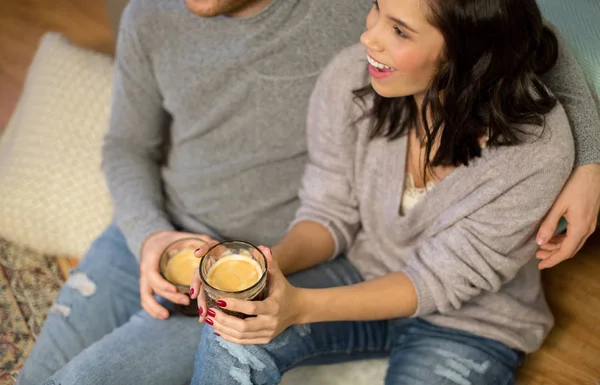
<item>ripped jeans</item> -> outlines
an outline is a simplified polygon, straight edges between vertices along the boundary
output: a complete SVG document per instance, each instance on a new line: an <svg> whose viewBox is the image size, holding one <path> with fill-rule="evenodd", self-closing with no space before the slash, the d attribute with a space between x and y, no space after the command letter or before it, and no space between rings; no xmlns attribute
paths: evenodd
<svg viewBox="0 0 600 385"><path fill-rule="evenodd" d="M267 345L240 345L228 342L214 334L211 327L205 326L202 333L202 340L196 355L192 385L274 385L280 382L282 374L294 367L301 365L336 363L347 361L389 356L389 365L385 381L385 385L503 385L514 384L516 371L524 359L524 353L512 349L499 342L462 331L440 327L417 318L401 318L389 321L359 322L334 322L291 326ZM359 273L344 257L289 277L294 286L318 288L347 285L363 281Z"/></svg>
<svg viewBox="0 0 600 385"><path fill-rule="evenodd" d="M154 319L141 308L139 289L139 263L130 251L119 228L113 223L93 244L61 290L19 375L18 385L98 385L103 384L188 385L193 372L193 360L200 338L203 325L199 324L197 318L174 314L167 320ZM167 301L159 299L168 308L172 306Z"/></svg>

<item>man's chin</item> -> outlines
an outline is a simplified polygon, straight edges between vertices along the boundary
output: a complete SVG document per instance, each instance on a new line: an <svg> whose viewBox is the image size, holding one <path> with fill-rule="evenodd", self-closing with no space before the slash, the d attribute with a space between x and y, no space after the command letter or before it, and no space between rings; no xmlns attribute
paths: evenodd
<svg viewBox="0 0 600 385"><path fill-rule="evenodd" d="M253 1L233 0L222 1L216 0L185 0L187 8L194 14L201 17L205 17L209 18L224 15L233 15L247 7Z"/></svg>
<svg viewBox="0 0 600 385"><path fill-rule="evenodd" d="M214 0L185 0L185 3L189 11L198 16L203 17L214 17L222 15L228 12L230 9L223 9L227 7L220 6L220 4Z"/></svg>

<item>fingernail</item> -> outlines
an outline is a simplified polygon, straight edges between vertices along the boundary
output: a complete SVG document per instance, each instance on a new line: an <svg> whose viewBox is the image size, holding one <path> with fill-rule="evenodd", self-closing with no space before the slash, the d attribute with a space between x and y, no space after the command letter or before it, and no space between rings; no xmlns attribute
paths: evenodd
<svg viewBox="0 0 600 385"><path fill-rule="evenodd" d="M189 294L191 297L194 293L194 288L190 288Z"/></svg>
<svg viewBox="0 0 600 385"><path fill-rule="evenodd" d="M546 243L546 239L542 236L538 236L536 240L536 241L538 245L542 245Z"/></svg>
<svg viewBox="0 0 600 385"><path fill-rule="evenodd" d="M217 300L216 303L216 305L222 308L224 308L228 305L227 304L224 300Z"/></svg>
<svg viewBox="0 0 600 385"><path fill-rule="evenodd" d="M214 323L212 319L208 318L205 320L206 323L212 326L213 324L214 326Z"/></svg>
<svg viewBox="0 0 600 385"><path fill-rule="evenodd" d="M200 248L197 248L194 252L194 254L198 253L200 250Z"/></svg>
<svg viewBox="0 0 600 385"><path fill-rule="evenodd" d="M203 308L201 307L199 307L199 315L202 315L203 313Z"/></svg>
<svg viewBox="0 0 600 385"><path fill-rule="evenodd" d="M208 316L214 317L216 316L216 312L214 310L210 309L207 312Z"/></svg>

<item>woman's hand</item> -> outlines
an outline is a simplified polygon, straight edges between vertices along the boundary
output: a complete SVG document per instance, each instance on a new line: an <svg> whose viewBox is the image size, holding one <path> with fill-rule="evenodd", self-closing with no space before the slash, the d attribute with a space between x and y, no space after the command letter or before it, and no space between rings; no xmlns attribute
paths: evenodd
<svg viewBox="0 0 600 385"><path fill-rule="evenodd" d="M198 267L195 271L190 288L189 294L192 299L197 298L197 302L199 311L199 322L204 322L206 318L207 313L207 309L206 300L204 293L204 287L202 284L199 273ZM205 255L210 248L219 242L212 240L195 250L194 254L196 258L200 259L204 255Z"/></svg>
<svg viewBox="0 0 600 385"><path fill-rule="evenodd" d="M246 301L229 298L222 298L217 302L218 308L213 308L208 310L205 322L214 327L214 332L219 335L225 340L239 344L266 344L291 325L295 324L298 317L299 290L291 285L284 276L277 263L273 258L269 248L262 246L258 247L267 258L269 293L268 298L262 301ZM241 319L222 312L220 308L242 313L252 316L245 319Z"/></svg>
<svg viewBox="0 0 600 385"><path fill-rule="evenodd" d="M600 164L589 164L575 169L569 178L561 193L550 210L541 226L537 236L537 241L541 250L537 252L536 257L542 261L538 264L540 269L550 268L561 262L574 256L581 248L589 236L595 231L600 207ZM566 235L553 236L558 222L563 215L569 224Z"/></svg>

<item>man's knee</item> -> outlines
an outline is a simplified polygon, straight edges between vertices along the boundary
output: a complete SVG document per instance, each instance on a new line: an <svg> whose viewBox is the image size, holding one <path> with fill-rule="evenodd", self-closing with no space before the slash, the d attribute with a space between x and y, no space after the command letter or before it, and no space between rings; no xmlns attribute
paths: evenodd
<svg viewBox="0 0 600 385"><path fill-rule="evenodd" d="M85 256L82 259L79 265L79 270L84 271L102 269L109 267L117 268L126 272L131 275L139 276L139 265L135 257L129 249L124 236L116 224L112 223L91 245Z"/></svg>
<svg viewBox="0 0 600 385"><path fill-rule="evenodd" d="M122 233L113 222L92 244L86 254L71 273L59 297L72 295L68 292L76 293L81 298L90 298L107 290L112 292L120 291L124 294L130 292L134 293L138 291L139 281L139 263L129 249ZM67 309L59 306L54 308L63 314L68 315Z"/></svg>

